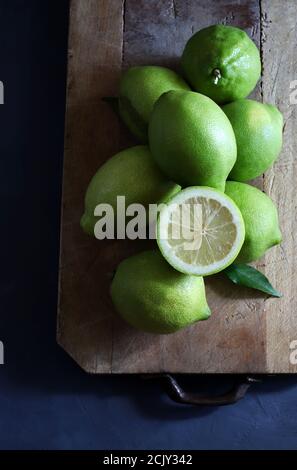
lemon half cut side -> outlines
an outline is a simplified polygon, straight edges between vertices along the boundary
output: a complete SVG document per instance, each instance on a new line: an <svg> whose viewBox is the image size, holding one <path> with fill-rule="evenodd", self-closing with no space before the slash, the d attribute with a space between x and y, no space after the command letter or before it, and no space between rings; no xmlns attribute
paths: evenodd
<svg viewBox="0 0 297 470"><path fill-rule="evenodd" d="M190 187L181 191L164 205L160 212L157 225L157 241L161 252L170 265L182 273L204 276L216 273L226 268L235 260L243 244L245 236L245 229L241 212L232 200L222 192L208 187Z"/></svg>

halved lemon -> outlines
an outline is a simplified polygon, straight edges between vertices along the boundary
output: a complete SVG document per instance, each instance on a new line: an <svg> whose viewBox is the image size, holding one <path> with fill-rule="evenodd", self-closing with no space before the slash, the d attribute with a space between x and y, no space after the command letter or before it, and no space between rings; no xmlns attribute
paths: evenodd
<svg viewBox="0 0 297 470"><path fill-rule="evenodd" d="M243 244L245 236L245 229L243 219L240 211L233 201L223 193L210 187L190 187L181 191L162 206L158 219L157 228L157 241L164 258L177 270L183 273L205 276L219 272L229 266L236 258Z"/></svg>

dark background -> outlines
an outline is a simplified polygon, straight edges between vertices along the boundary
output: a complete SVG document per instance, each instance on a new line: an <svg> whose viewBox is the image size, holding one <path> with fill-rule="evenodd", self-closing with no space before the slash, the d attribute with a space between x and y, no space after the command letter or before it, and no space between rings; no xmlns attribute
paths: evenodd
<svg viewBox="0 0 297 470"><path fill-rule="evenodd" d="M297 378L271 377L262 384L256 384L244 400L237 405L214 409L185 407L171 403L158 383L145 381L137 377L88 377L57 345L55 339L58 269L59 231L65 99L68 2L63 0L0 0L0 80L4 83L5 104L0 106L0 134L1 190L0 338L5 348L5 365L0 366L0 449L9 449L253 449L297 449ZM189 389L218 390L230 384L230 379L212 378L194 377L182 380Z"/></svg>

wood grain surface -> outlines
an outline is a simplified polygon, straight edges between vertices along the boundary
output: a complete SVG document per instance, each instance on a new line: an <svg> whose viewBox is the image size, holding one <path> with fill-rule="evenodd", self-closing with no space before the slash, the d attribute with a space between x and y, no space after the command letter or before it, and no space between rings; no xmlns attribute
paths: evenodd
<svg viewBox="0 0 297 470"><path fill-rule="evenodd" d="M297 372L297 366L288 361L288 346L297 339L297 194L296 190L297 172L296 162L297 142L296 130L297 122L297 111L296 92L294 105L292 92L297 89L297 66L296 57L297 35L296 23L297 19L297 1L286 1L282 2L265 0L262 3L262 36L263 68L262 95L265 102L275 103L281 110L284 115L284 144L282 154L272 169L265 173L264 180L264 190L273 198L279 209L280 224L283 235L283 240L280 249L272 250L266 257L265 264L266 274L284 295L280 302L274 303L270 298L265 302L267 357L267 370L275 372Z"/></svg>
<svg viewBox="0 0 297 470"><path fill-rule="evenodd" d="M58 343L87 371L93 373L152 373L164 372L197 373L296 372L297 366L289 364L290 342L297 338L296 287L296 216L297 194L295 189L296 173L295 157L296 145L296 105L290 104L290 82L297 78L297 68L294 56L296 48L296 4L294 0L279 1L221 0L71 0L70 20L67 107L61 237L60 283L58 321ZM109 241L100 242L84 235L79 226L85 190L91 177L102 163L118 151L135 143L124 127L101 98L105 96L117 96L121 70L135 64L157 64L179 69L180 56L187 39L196 31L215 22L244 28L260 48L263 66L262 80L253 94L253 98L278 105L285 116L285 145L279 160L270 172L253 183L269 194L278 204L284 241L280 247L274 248L257 264L284 295L282 299L269 299L251 290L235 287L220 274L206 280L208 300L213 313L209 320L172 335L160 336L141 333L129 327L114 313L108 292L113 271L120 261L133 253L146 249L153 242Z"/></svg>

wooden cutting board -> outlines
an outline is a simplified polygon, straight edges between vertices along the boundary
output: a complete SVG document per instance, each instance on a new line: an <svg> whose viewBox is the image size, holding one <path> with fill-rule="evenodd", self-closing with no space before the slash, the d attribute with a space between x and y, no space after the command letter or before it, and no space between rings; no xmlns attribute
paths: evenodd
<svg viewBox="0 0 297 470"><path fill-rule="evenodd" d="M153 373L164 372L197 373L297 372L297 366L290 363L290 342L297 340L296 219L297 194L296 189L296 129L296 104L290 104L290 82L297 79L296 50L296 0L277 1L229 0L71 0L70 23L64 175L62 213L59 308L58 317L58 342L84 370L93 373ZM282 299L269 299L254 291L234 286L220 274L207 280L207 296L213 312L211 319L172 335L162 336L141 333L131 328L114 313L109 296L109 287L113 271L121 260L134 253L146 249L151 242L111 241L100 242L84 235L79 226L85 190L91 177L102 163L118 151L135 143L108 105L101 100L103 96L117 96L121 70L136 64L156 64L168 66L178 70L181 52L187 40L195 31L214 23L233 25L244 28L260 48L263 66L262 80L253 94L254 98L276 104L284 114L285 121L284 146L281 156L273 168L255 182L271 196L278 206L284 241L280 247L273 248L257 265L268 276L274 286L284 294Z"/></svg>

